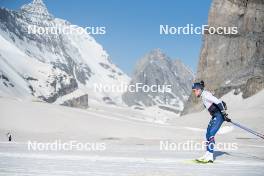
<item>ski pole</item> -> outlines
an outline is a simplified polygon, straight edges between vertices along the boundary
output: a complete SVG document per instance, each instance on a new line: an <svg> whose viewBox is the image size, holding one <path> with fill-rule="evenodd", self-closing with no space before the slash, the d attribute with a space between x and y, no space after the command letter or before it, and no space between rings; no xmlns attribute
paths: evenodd
<svg viewBox="0 0 264 176"><path fill-rule="evenodd" d="M264 135L255 131L252 130L237 123L232 121L230 121L232 124L246 131L259 137L263 139L264 139Z"/></svg>

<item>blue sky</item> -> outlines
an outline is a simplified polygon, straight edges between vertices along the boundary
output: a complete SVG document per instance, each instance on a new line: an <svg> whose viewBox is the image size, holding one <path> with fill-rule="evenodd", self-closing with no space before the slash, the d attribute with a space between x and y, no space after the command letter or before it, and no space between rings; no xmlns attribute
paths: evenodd
<svg viewBox="0 0 264 176"><path fill-rule="evenodd" d="M195 72L198 62L202 41L202 35L192 34L194 35L160 35L158 27L162 24L167 24L173 26L186 26L186 24L194 24L194 26L200 26L207 23L208 11L212 0L135 0L50 0L43 0L47 6L49 11L56 17L65 19L76 25L83 26L106 26L106 35L94 35L95 39L101 44L111 57L112 61L124 71L130 75L133 71L136 62L148 52L155 48L159 48L173 59L179 58ZM31 2L31 0L0 0L0 6L12 9L18 9L22 5Z"/></svg>

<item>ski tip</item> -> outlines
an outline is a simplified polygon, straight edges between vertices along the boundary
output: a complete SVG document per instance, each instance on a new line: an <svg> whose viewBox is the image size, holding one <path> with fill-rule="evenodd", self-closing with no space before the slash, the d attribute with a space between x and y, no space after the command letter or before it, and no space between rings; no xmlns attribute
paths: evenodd
<svg viewBox="0 0 264 176"><path fill-rule="evenodd" d="M187 160L183 162L186 164L211 164L215 162L211 161L202 161L195 159L191 160Z"/></svg>

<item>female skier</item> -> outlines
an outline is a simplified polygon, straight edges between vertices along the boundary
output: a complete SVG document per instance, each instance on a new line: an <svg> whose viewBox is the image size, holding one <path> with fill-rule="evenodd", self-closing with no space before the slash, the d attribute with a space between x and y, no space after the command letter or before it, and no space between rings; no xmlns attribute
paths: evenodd
<svg viewBox="0 0 264 176"><path fill-rule="evenodd" d="M202 80L201 82L197 82L192 85L192 89L196 97L202 97L202 101L204 106L209 112L212 118L211 119L208 125L206 135L206 154L201 157L195 160L198 162L207 163L213 163L214 159L213 155L214 151L214 147L215 141L214 137L224 121L230 122L231 121L228 117L228 115L225 110L226 110L226 108L225 103L220 100L214 96L209 91L205 90L204 89L204 83Z"/></svg>

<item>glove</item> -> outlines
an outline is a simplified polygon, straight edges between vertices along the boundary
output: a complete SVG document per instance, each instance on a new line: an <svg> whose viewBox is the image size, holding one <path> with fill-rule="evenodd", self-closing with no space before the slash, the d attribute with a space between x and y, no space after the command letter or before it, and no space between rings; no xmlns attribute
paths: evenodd
<svg viewBox="0 0 264 176"><path fill-rule="evenodd" d="M221 112L223 116L225 121L230 122L231 122L231 120L228 116L228 115L225 111L221 111Z"/></svg>

